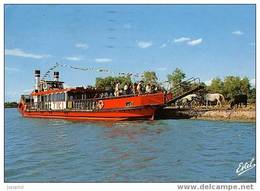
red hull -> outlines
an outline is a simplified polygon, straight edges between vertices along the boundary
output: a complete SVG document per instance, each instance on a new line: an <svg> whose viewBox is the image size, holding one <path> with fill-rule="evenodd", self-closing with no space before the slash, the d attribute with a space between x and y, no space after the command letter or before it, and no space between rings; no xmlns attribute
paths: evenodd
<svg viewBox="0 0 260 191"><path fill-rule="evenodd" d="M154 113L156 109L157 108L151 107L148 107L144 108L135 108L123 110L107 111L76 111L23 111L22 114L24 117L39 118L61 119L74 120L112 120L116 121L123 120L147 119L153 119Z"/></svg>
<svg viewBox="0 0 260 191"><path fill-rule="evenodd" d="M149 119L153 120L155 112L157 108L162 106L165 102L163 93L158 93L154 94L149 94L137 96L120 97L108 99L103 99L104 107L100 110L89 111L79 110L43 110L39 111L33 110L27 110L25 105L22 103L19 104L19 110L24 117L39 118L61 119L74 120L112 120L116 121L123 120ZM133 102L134 106L126 107L126 102Z"/></svg>

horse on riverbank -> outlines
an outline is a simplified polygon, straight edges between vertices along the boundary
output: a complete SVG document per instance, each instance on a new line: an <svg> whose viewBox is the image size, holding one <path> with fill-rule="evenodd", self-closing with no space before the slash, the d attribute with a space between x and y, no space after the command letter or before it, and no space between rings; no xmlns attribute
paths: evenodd
<svg viewBox="0 0 260 191"><path fill-rule="evenodd" d="M217 106L223 107L222 106L222 102L226 101L225 100L224 96L222 94L218 93L209 93L205 95L204 98L206 105L207 106L208 106L209 102L211 106L211 102L215 102L215 101L217 102Z"/></svg>
<svg viewBox="0 0 260 191"><path fill-rule="evenodd" d="M179 107L182 106L183 106L183 107L188 105L190 107L195 104L196 104L201 100L200 96L199 96L196 94L190 94L184 97L179 100L178 100L177 104Z"/></svg>

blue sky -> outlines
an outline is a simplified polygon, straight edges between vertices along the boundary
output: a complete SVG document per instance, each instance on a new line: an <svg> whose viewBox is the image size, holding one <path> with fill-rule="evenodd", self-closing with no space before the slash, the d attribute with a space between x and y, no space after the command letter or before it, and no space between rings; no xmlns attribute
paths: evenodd
<svg viewBox="0 0 260 191"><path fill-rule="evenodd" d="M66 64L78 67L85 67L106 68L114 72L122 72L141 73L148 70L154 70L161 81L166 80L166 76L177 67L182 69L188 77L196 76L205 82L215 77L223 78L228 75L246 76L251 80L255 79L255 5L250 5L5 5L5 101L18 101L20 94L27 92L33 88L34 82L34 69L40 69L42 75L57 62L61 64ZM94 85L96 77L104 77L110 75L109 73L79 71L60 67L60 78L69 86Z"/></svg>

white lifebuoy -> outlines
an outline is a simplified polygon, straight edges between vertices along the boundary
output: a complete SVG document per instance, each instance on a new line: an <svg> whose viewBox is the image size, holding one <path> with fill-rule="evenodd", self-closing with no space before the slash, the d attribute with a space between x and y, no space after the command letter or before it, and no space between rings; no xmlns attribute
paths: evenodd
<svg viewBox="0 0 260 191"><path fill-rule="evenodd" d="M97 107L98 109L102 109L104 106L104 104L102 100L100 100L99 102L98 100Z"/></svg>

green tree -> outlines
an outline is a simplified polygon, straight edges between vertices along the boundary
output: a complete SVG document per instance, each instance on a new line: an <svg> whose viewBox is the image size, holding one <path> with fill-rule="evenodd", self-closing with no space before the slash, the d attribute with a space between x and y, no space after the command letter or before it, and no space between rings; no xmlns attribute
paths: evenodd
<svg viewBox="0 0 260 191"><path fill-rule="evenodd" d="M182 81L185 77L186 76L184 72L178 68L176 68L174 72L171 73L173 74L168 74L167 76L168 80L172 87L174 87L181 83Z"/></svg>
<svg viewBox="0 0 260 191"><path fill-rule="evenodd" d="M240 77L236 76L228 76L226 77L225 77L224 81L223 92L224 96L228 98L233 98L235 95L240 94L241 94L241 85L240 81L241 81Z"/></svg>
<svg viewBox="0 0 260 191"><path fill-rule="evenodd" d="M248 78L246 77L244 77L244 78L240 80L241 93L244 94L248 95L249 97L250 91L250 82Z"/></svg>
<svg viewBox="0 0 260 191"><path fill-rule="evenodd" d="M207 89L209 89L207 90L213 93L223 93L223 89L224 85L223 81L219 78L216 78L212 79L210 86L209 85Z"/></svg>
<svg viewBox="0 0 260 191"><path fill-rule="evenodd" d="M132 84L131 77L129 76L118 76L120 77L115 77L115 82L118 81L119 81L121 89L122 87L123 89L123 86L127 83L128 84ZM115 83L114 84L115 86Z"/></svg>
<svg viewBox="0 0 260 191"><path fill-rule="evenodd" d="M130 84L132 83L131 80L130 76L121 76L115 77L109 76L105 78L99 78L101 77L96 78L96 84L95 84L97 88L111 90L113 90L117 81L120 83L120 87L123 88L123 87L126 83Z"/></svg>
<svg viewBox="0 0 260 191"><path fill-rule="evenodd" d="M4 105L5 108L14 108L18 107L18 103L16 102L5 102Z"/></svg>
<svg viewBox="0 0 260 191"><path fill-rule="evenodd" d="M147 84L148 83L157 84L158 82L157 81L158 79L155 72L153 71L145 71L143 74L143 76L142 80Z"/></svg>
<svg viewBox="0 0 260 191"><path fill-rule="evenodd" d="M255 87L251 89L250 90L249 95L249 99L255 101L256 99L256 88Z"/></svg>

